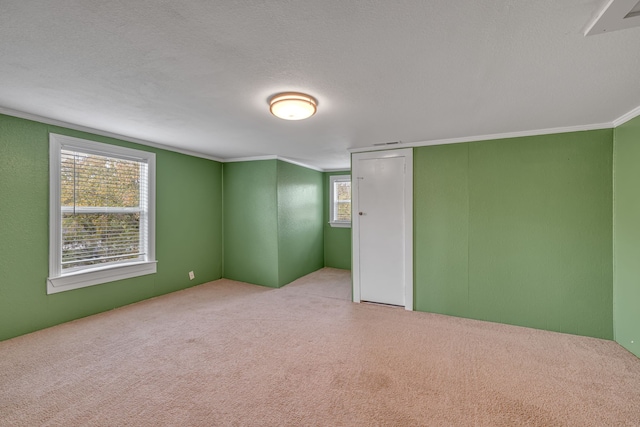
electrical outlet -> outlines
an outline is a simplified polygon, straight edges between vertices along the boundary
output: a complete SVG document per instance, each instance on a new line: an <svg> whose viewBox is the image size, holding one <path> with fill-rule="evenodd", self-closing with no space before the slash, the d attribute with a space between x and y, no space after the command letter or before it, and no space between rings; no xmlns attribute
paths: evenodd
<svg viewBox="0 0 640 427"><path fill-rule="evenodd" d="M187 274L189 274L189 279L192 280L195 278L194 272L192 271L191 271Z"/></svg>

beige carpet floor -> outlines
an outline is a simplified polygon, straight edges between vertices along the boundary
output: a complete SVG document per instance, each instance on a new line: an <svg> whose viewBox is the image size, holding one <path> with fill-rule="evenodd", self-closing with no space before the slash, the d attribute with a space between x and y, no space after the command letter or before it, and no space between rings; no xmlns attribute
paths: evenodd
<svg viewBox="0 0 640 427"><path fill-rule="evenodd" d="M223 279L6 341L0 343L0 426L464 426L640 426L640 360L614 342L438 315L407 311L397 308L350 302L349 272L325 268L278 290Z"/></svg>

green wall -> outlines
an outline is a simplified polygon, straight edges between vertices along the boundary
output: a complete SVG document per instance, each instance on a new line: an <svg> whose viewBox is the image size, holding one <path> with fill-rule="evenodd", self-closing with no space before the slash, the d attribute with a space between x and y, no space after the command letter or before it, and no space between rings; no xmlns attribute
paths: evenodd
<svg viewBox="0 0 640 427"><path fill-rule="evenodd" d="M0 115L0 340L5 339L163 294L220 278L222 274L222 201L221 189L222 169L219 163L176 153L17 118ZM156 254L158 262L156 274L139 277L50 295L46 294L45 280L48 274L49 132L61 134L149 151L156 153L157 179L156 206ZM187 275L190 270L195 271L196 279L190 282Z"/></svg>
<svg viewBox="0 0 640 427"><path fill-rule="evenodd" d="M414 158L415 308L419 310L610 339L613 335L612 302L612 129L416 148Z"/></svg>
<svg viewBox="0 0 640 427"><path fill-rule="evenodd" d="M323 198L324 202L323 217L324 239L324 266L350 270L351 268L351 228L332 227L329 223L330 195L330 176L335 175L350 175L352 172L348 171L330 172L324 172L324 194Z"/></svg>
<svg viewBox="0 0 640 427"><path fill-rule="evenodd" d="M329 176L346 172L321 173L277 160L230 163L225 164L18 118L0 115L0 340L223 277L277 288L323 266L351 269L351 229L329 227ZM640 226L640 167L640 117L614 129L416 148L414 156L415 309L615 340L640 357ZM46 296L46 279L48 272L48 136L51 132L154 152L157 156L156 241L158 273ZM189 282L187 272L193 269L197 279Z"/></svg>
<svg viewBox="0 0 640 427"><path fill-rule="evenodd" d="M615 129L614 144L614 269L613 292L614 335L616 341L640 358L640 116Z"/></svg>
<svg viewBox="0 0 640 427"><path fill-rule="evenodd" d="M224 278L273 287L279 287L278 272L277 163L276 159L259 161L227 163L223 165L224 173Z"/></svg>
<svg viewBox="0 0 640 427"><path fill-rule="evenodd" d="M280 287L323 266L322 202L322 173L278 160L254 161L228 163L224 165L224 278L272 287Z"/></svg>
<svg viewBox="0 0 640 427"><path fill-rule="evenodd" d="M323 248L323 173L278 160L277 198L278 204L277 220L278 224L278 244L279 286L282 286L298 278L323 267L324 263Z"/></svg>
<svg viewBox="0 0 640 427"><path fill-rule="evenodd" d="M469 192L468 184L469 168L468 160L469 144L451 144L414 149L414 257L415 283L414 302L416 310L466 317L471 317L469 306Z"/></svg>

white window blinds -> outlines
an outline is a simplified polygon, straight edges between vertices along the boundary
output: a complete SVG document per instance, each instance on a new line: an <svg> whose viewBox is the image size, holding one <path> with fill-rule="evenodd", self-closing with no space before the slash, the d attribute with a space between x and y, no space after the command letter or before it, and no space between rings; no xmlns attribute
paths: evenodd
<svg viewBox="0 0 640 427"><path fill-rule="evenodd" d="M82 267L144 258L146 254L146 246L147 167L146 163L104 155L61 149L60 198L62 229L62 271Z"/></svg>
<svg viewBox="0 0 640 427"><path fill-rule="evenodd" d="M62 135L50 134L50 235L49 274L47 280L47 293L54 293L155 273L156 269L155 248L155 153L96 142Z"/></svg>
<svg viewBox="0 0 640 427"><path fill-rule="evenodd" d="M348 175L335 175L330 177L330 224L333 226L349 226L351 222L351 177Z"/></svg>

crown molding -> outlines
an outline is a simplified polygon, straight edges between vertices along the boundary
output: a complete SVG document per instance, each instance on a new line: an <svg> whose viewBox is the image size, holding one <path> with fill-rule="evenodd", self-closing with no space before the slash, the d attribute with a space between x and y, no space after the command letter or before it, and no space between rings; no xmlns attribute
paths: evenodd
<svg viewBox="0 0 640 427"><path fill-rule="evenodd" d="M309 169L321 172L326 172L326 170L315 166L284 157L279 156L275 155L263 155L265 156L260 156L240 157L224 159L223 161L224 163L243 162L251 161L272 160L278 160L292 164Z"/></svg>
<svg viewBox="0 0 640 427"><path fill-rule="evenodd" d="M177 148L166 145L102 130L46 117L0 106L0 114L16 117L41 123L93 134L147 146L196 157L215 161L225 163L247 161L270 160L274 159L279 160L324 173L324 169L308 164L284 157L273 155L258 156L231 158L227 159L209 155L203 153Z"/></svg>
<svg viewBox="0 0 640 427"><path fill-rule="evenodd" d="M1 114L38 122L45 124L62 127L69 129L121 140L142 145L178 153L220 162L225 162L222 158L217 157L189 150L181 149L166 145L115 133L75 124L34 114L24 112L3 107L0 107L0 114Z"/></svg>
<svg viewBox="0 0 640 427"><path fill-rule="evenodd" d="M640 116L640 106L638 106L627 113L625 114L613 121L613 127L617 127L639 116Z"/></svg>
<svg viewBox="0 0 640 427"><path fill-rule="evenodd" d="M279 160L316 171L323 172L331 172L350 171L350 167L325 169L292 159L275 155L253 156L229 158L221 158L194 151L181 149L166 145L93 128L29 113L0 106L0 114L21 118L47 124L121 140L169 151L224 163L266 160ZM400 148L440 145L521 137L604 129L615 128L635 118L640 116L640 105L611 122L594 124L533 130L454 138L413 142L409 143L401 143L390 145L373 145L365 147L348 148L348 152L353 153L375 151L381 151Z"/></svg>
<svg viewBox="0 0 640 427"><path fill-rule="evenodd" d="M253 156L243 157L227 158L222 160L223 163L244 162L251 161L274 160L277 160L279 156L273 155L265 155L261 156Z"/></svg>
<svg viewBox="0 0 640 427"><path fill-rule="evenodd" d="M350 148L348 151L352 153L389 150L401 148L453 144L458 143L473 142L489 140L513 138L563 133L605 129L613 128L613 123L604 123L553 128L525 131L503 133L475 136L423 141L407 143L401 142L397 144L380 146L376 145L367 147L357 148Z"/></svg>
<svg viewBox="0 0 640 427"><path fill-rule="evenodd" d="M336 172L351 172L351 168L349 167L345 168L340 168L324 169L323 172L333 173Z"/></svg>
<svg viewBox="0 0 640 427"><path fill-rule="evenodd" d="M292 164L302 167L320 172L324 172L326 171L322 168L321 168L291 159L284 157L276 156L278 160L279 160Z"/></svg>
<svg viewBox="0 0 640 427"><path fill-rule="evenodd" d="M607 0L604 6L596 12L587 24L583 32L585 36L589 36L608 33L615 31L636 27L640 26L640 15L636 12L632 13L639 1L635 0Z"/></svg>

